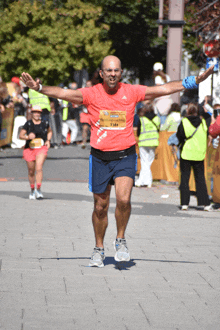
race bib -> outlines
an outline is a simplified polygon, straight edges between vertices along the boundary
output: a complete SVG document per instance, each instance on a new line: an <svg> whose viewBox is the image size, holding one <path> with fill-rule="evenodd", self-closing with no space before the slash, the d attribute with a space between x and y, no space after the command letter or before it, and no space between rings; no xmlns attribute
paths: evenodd
<svg viewBox="0 0 220 330"><path fill-rule="evenodd" d="M100 110L100 127L110 130L122 130L126 128L126 111L116 111L104 110Z"/></svg>
<svg viewBox="0 0 220 330"><path fill-rule="evenodd" d="M44 143L43 139L39 138L34 138L36 139L32 139L29 144L29 146L31 149L35 149L40 148L44 145Z"/></svg>

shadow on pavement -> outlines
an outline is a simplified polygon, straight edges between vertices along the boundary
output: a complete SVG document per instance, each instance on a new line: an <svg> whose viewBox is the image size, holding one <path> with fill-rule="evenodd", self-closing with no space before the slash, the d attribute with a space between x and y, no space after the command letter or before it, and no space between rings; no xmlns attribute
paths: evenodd
<svg viewBox="0 0 220 330"><path fill-rule="evenodd" d="M116 262L113 257L106 257L104 261L104 266L110 265L114 265L114 268L120 270L129 270L131 267L136 266L136 262L140 261L141 262L149 262L166 263L170 263L189 264L205 264L205 262L190 261L184 260L172 260L152 259L132 259L128 262ZM36 258L39 260L55 260L59 261L60 260L90 260L90 257L44 257L40 258ZM83 266L86 267L90 267L88 266Z"/></svg>
<svg viewBox="0 0 220 330"><path fill-rule="evenodd" d="M132 215L162 216L190 218L192 215L189 211L180 211L178 205L159 203L143 203L139 202L138 204L136 201L132 207ZM41 202L49 200L75 201L78 201L88 203L93 203L93 195L89 196L77 194L57 193L45 193L45 195L43 191L44 197ZM0 191L0 195L16 196L16 197L28 200L29 192L25 191ZM109 207L109 213L114 214L115 212L115 207ZM201 218L201 213L200 211L197 217L193 212L193 218ZM115 198L112 198L111 200L112 204L116 202ZM35 203L40 201L39 200L29 201Z"/></svg>

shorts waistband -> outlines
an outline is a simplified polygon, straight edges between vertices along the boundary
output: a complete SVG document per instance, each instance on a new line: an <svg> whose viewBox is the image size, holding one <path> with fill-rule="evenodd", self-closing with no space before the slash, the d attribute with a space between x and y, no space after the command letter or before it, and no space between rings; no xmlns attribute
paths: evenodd
<svg viewBox="0 0 220 330"><path fill-rule="evenodd" d="M128 156L136 153L135 145L134 145L129 148L124 150L116 151L102 151L98 149L91 147L91 155L95 156L97 158L106 161L118 160L124 158Z"/></svg>

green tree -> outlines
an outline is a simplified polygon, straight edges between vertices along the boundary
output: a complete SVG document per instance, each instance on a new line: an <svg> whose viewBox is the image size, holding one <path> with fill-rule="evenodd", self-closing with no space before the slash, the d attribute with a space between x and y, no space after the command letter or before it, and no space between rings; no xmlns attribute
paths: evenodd
<svg viewBox="0 0 220 330"><path fill-rule="evenodd" d="M101 8L94 5L84 3L79 0L69 0L62 3L57 9L53 0L42 1L34 1L24 0L15 2L8 6L0 16L1 21L0 40L1 45L0 56L0 74L5 82L15 75L19 75L25 70L35 77L38 76L42 78L45 83L54 85L66 78L71 76L74 70L79 70L86 67L89 71L94 70L99 64L104 56L108 55L111 45L111 41L107 40L106 41L100 40L100 32L108 29L107 23L97 24L97 21L101 14Z"/></svg>
<svg viewBox="0 0 220 330"><path fill-rule="evenodd" d="M10 3L14 2L14 0L0 0L0 11L2 11L10 5Z"/></svg>
<svg viewBox="0 0 220 330"><path fill-rule="evenodd" d="M158 26L157 22L158 16L158 6L155 0L81 0L88 3L98 4L103 8L100 17L99 22L107 24L110 26L110 30L104 30L102 33L103 40L112 40L112 51L121 59L123 66L129 69L133 68L142 81L147 76L151 76L153 64L157 61L162 61L165 65L166 51L166 35L162 38L158 38Z"/></svg>

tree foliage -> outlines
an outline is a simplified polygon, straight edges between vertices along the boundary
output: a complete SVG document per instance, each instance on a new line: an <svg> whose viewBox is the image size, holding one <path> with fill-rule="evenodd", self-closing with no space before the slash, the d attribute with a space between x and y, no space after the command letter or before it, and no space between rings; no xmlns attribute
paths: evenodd
<svg viewBox="0 0 220 330"><path fill-rule="evenodd" d="M108 55L112 42L108 40L104 41L100 39L100 32L108 29L108 24L96 23L101 14L101 8L92 4L84 3L79 0L69 0L64 2L58 7L55 6L55 2L51 0L43 1L37 1L22 0L11 3L1 14L1 21L0 40L1 44L0 57L0 74L6 82L14 75L20 75L24 70L35 76L43 78L44 83L55 84L72 75L73 71L85 68L93 70L98 66L104 56Z"/></svg>
<svg viewBox="0 0 220 330"><path fill-rule="evenodd" d="M209 41L213 40L220 37L220 1L214 0L200 0L199 2L190 0L187 0L186 10L188 21L188 25L192 27L192 33L187 33L191 40L195 39L194 48L192 43L192 45L188 45L188 40L189 39L185 38L185 42L186 46L190 49L194 60L199 64L204 63L206 57L203 52L203 45ZM214 47L220 51L220 43Z"/></svg>
<svg viewBox="0 0 220 330"><path fill-rule="evenodd" d="M152 74L153 62L160 61L165 65L166 61L167 33L167 27L163 27L163 37L159 39L157 35L158 27L157 23L158 15L158 1L154 0L48 0L5 0L0 2L0 11L4 10L1 15L1 27L0 34L1 48L0 73L6 81L13 75L19 75L24 69L35 76L42 76L47 83L56 83L71 75L73 71L83 68L88 68L90 72L97 67L104 56L113 53L120 58L124 67L134 70L135 74L143 80ZM193 56L194 61L200 65L204 65L205 59L202 49L204 42L213 37L214 34L219 33L220 21L220 2L215 0L185 0L185 17L186 25L184 26L183 45ZM168 17L169 0L164 0L164 19Z"/></svg>
<svg viewBox="0 0 220 330"><path fill-rule="evenodd" d="M206 57L203 52L203 45L207 42L216 38L216 36L220 36L220 0L202 0L198 1L192 0L185 0L184 2L185 6L184 19L186 23L183 30L183 44L186 50L187 50L192 54L194 62L201 66L205 63L205 59ZM164 17L167 18L169 9L169 0L165 0L164 5Z"/></svg>
<svg viewBox="0 0 220 330"><path fill-rule="evenodd" d="M154 0L83 0L84 2L98 4L102 7L102 12L100 16L99 22L104 23L109 25L111 29L103 31L102 36L105 40L112 40L112 48L116 56L117 56L121 59L123 66L129 69L133 68L137 75L142 79L152 74L152 68L155 61L163 61L165 65L166 49L166 35L162 38L158 38L157 34L158 30L158 26L157 22L158 16L158 7Z"/></svg>

